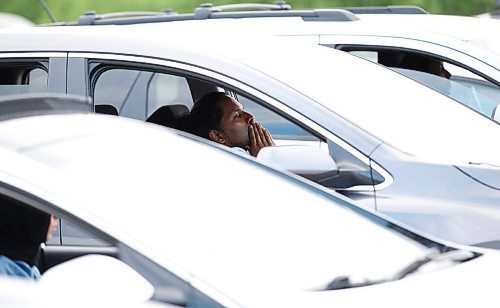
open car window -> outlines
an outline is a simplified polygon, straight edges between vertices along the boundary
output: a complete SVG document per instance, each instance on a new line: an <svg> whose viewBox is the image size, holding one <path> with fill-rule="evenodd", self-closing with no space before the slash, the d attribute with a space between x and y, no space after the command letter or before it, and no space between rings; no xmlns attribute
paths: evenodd
<svg viewBox="0 0 500 308"><path fill-rule="evenodd" d="M369 165L355 154L350 152L304 124L284 113L268 102L262 99L238 89L213 80L207 81L201 76L197 78L180 72L170 73L162 67L155 70L149 68L144 68L139 65L135 69L128 65L121 66L115 63L107 64L94 60L91 65L93 90L96 110L99 105L112 105L120 116L129 117L179 129L186 130L186 126L176 125L177 121L151 121L152 114L159 110L153 117L170 117L170 113L162 113L161 108L165 106L180 105L185 112L189 112L195 102L206 94L215 91L224 92L238 100L246 111L252 114L258 122L268 129L277 145L295 145L310 146L316 148L332 157L342 169L339 176L334 181L314 181L324 186L335 189L342 189L356 187L372 191L372 186L383 182L384 178ZM79 240L73 236L70 240Z"/></svg>
<svg viewBox="0 0 500 308"><path fill-rule="evenodd" d="M433 78L429 73L409 67L405 65L405 58L417 55L416 53L401 51L380 50L353 48L352 51L350 47L346 49L352 54L389 67L443 94L452 98L465 105L490 118L492 117L493 111L500 102L500 87L468 69L427 54L426 53L425 57L442 63L443 68L450 73L449 81L443 80L445 78Z"/></svg>
<svg viewBox="0 0 500 308"><path fill-rule="evenodd" d="M140 70L116 68L107 68L96 74L96 81L94 89L94 102L96 106L103 105L110 105L114 107L119 115L144 120L148 118L155 110L164 105L184 104L189 108L193 107L193 101L188 83L186 78L170 74Z"/></svg>
<svg viewBox="0 0 500 308"><path fill-rule="evenodd" d="M7 62L0 62L0 96L27 93L42 93L47 92L48 82L48 62L30 62L22 61L18 62L14 59L12 59Z"/></svg>

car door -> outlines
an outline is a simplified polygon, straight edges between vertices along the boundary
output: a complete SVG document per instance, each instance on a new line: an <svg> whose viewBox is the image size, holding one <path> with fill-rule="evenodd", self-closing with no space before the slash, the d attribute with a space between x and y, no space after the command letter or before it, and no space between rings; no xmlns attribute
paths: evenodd
<svg viewBox="0 0 500 308"><path fill-rule="evenodd" d="M49 92L56 93L66 93L66 70L67 54L60 52L38 52L34 53L28 52L11 52L0 54L0 95L9 95L23 93L45 93Z"/></svg>
<svg viewBox="0 0 500 308"><path fill-rule="evenodd" d="M68 70L69 80L80 80L77 85L68 85L68 89L72 89L74 94L92 95L95 104L112 104L118 111L119 115L144 120L159 107L170 104L184 104L189 110L193 103L204 94L213 91L225 91L238 99L246 109L253 113L262 124L269 129L277 144L306 144L317 148L330 154L341 168L338 178L322 185L360 201L369 208L375 208L375 189L389 184L392 179L388 173L355 148L303 115L288 107L284 104L253 88L227 76L191 65L169 61L133 56L70 53Z"/></svg>
<svg viewBox="0 0 500 308"><path fill-rule="evenodd" d="M500 102L500 71L483 60L458 49L432 43L420 40L390 37L373 36L321 35L320 44L345 51L389 67L393 68L398 72L430 87L456 100L474 110L486 116L491 118L496 107ZM441 62L446 70L451 73L451 78L432 78L432 76L422 74L413 70L406 70L401 65L401 58L408 54L418 55Z"/></svg>

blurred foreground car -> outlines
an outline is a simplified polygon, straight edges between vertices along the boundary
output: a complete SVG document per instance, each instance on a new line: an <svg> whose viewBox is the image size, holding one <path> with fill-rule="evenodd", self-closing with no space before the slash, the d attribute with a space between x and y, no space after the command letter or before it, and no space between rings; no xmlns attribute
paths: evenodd
<svg viewBox="0 0 500 308"><path fill-rule="evenodd" d="M239 100L273 135L278 144L305 144L314 146L320 154L329 154L337 166L312 180L357 201L365 207L379 211L434 236L463 244L477 244L500 247L500 143L494 142L500 135L500 126L489 119L424 86L383 67L340 51L315 45L302 45L259 36L218 42L212 37L186 32L180 37L161 27L132 26L48 27L4 32L0 64L5 82L0 87L0 94L20 92L49 92L68 93L92 97L96 112L112 113L141 120L165 118L163 125L177 127L172 115L187 114L194 102L208 92L225 91ZM317 155L308 155L308 163L315 163Z"/></svg>
<svg viewBox="0 0 500 308"><path fill-rule="evenodd" d="M52 308L75 307L118 307L151 308L171 308L180 307L149 300L154 289L152 285L134 271L124 264L108 258L97 256L77 258L72 262L55 268L41 280L37 282L16 277L0 276L0 306L7 308ZM78 271L79 278L71 277L63 277L69 265L69 271L83 267L89 258L93 258L91 272L86 272L82 270ZM119 271L127 273L120 278L133 278L126 281L118 281L108 275L110 266ZM99 264L103 265L102 271L108 274L99 276ZM80 263L75 266L76 262Z"/></svg>
<svg viewBox="0 0 500 308"><path fill-rule="evenodd" d="M35 25L33 22L26 18L20 15L9 13L4 12L0 12L0 28L21 27L30 27Z"/></svg>
<svg viewBox="0 0 500 308"><path fill-rule="evenodd" d="M59 113L58 108L52 108L54 114L16 116L0 122L0 204L10 203L37 208L62 218L61 231L64 236L70 226L86 232L101 245L69 245L62 236L60 244L43 246L39 264L44 272L38 284L41 290L50 290L54 303L79 299L78 305L117 306L141 303L148 299L188 307L331 307L337 305L352 307L371 305L388 307L421 306L431 301L436 305L477 305L496 308L496 288L500 275L500 254L493 250L449 245L420 235L367 210L360 209L343 196L327 192L324 188L257 162L250 156L241 156L215 144L182 132L125 118L91 114L80 108L73 114ZM16 299L17 289L0 288L0 301Z"/></svg>

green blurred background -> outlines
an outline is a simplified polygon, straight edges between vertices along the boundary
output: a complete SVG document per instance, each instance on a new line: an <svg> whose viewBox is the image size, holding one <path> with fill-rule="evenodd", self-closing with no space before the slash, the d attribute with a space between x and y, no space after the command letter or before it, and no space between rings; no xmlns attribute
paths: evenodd
<svg viewBox="0 0 500 308"><path fill-rule="evenodd" d="M216 5L232 3L246 3L251 2L270 3L274 0L265 1L259 0L234 1L216 0L202 0L198 1L184 0L44 0L58 21L73 21L85 11L95 11L99 13L122 11L160 11L166 8L170 8L179 13L192 12L194 8L205 2L210 2ZM394 5L417 5L432 13L441 14L474 15L494 10L494 0L488 0L289 0L286 2L296 9L305 8L320 8L347 6L371 6ZM19 14L37 23L48 23L50 19L43 9L40 0L0 0L0 11Z"/></svg>

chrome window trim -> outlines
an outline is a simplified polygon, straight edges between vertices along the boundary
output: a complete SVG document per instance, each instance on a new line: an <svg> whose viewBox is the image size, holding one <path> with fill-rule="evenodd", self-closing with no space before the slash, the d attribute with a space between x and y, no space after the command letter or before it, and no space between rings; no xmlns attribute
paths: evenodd
<svg viewBox="0 0 500 308"><path fill-rule="evenodd" d="M170 60L166 60L139 56L134 56L105 53L89 53L69 52L68 58L85 58L95 60L115 60L127 62L133 62L145 64L150 64L178 69L209 77L231 85L247 93L264 101L314 130L334 142L361 161L372 168L384 177L385 181L374 186L366 185L362 185L351 187L344 190L368 191L377 190L381 190L389 186L393 183L393 177L385 169L350 145L335 135L309 119L278 101L273 98L268 96L260 91L229 77L210 70L195 66Z"/></svg>
<svg viewBox="0 0 500 308"><path fill-rule="evenodd" d="M66 58L68 53L64 52L26 52L22 51L24 52L14 52L0 53L0 58L57 58Z"/></svg>

